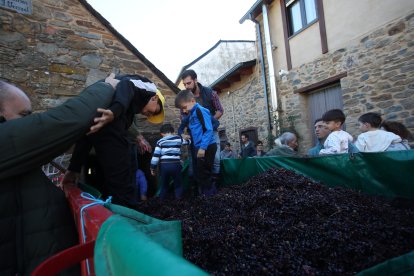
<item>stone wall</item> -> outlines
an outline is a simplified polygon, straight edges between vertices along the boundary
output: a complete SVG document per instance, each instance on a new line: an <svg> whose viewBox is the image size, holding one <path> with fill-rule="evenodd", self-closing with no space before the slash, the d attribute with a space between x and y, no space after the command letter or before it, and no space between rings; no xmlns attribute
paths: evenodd
<svg viewBox="0 0 414 276"><path fill-rule="evenodd" d="M263 85L261 82L260 72L258 69L258 65L255 66L254 74L244 78L237 86L233 86L219 94L221 104L223 105L224 113L220 121L220 129L225 129L228 142L232 143L232 148L238 152L240 151L240 130L247 128L253 127L257 128L258 135L258 139L262 141L267 145L268 130L267 115L265 105L265 101L263 89Z"/></svg>
<svg viewBox="0 0 414 276"><path fill-rule="evenodd" d="M0 9L0 78L15 84L24 90L29 96L36 111L41 111L57 105L68 98L78 94L85 87L106 76L111 72L132 73L143 75L154 81L166 97L167 101L167 121L178 123L178 113L174 106L174 91L140 59L124 45L122 41L110 31L77 0L38 0L33 2L33 15L24 15L4 9ZM152 126L142 120L143 131L151 133L159 133L159 126Z"/></svg>
<svg viewBox="0 0 414 276"><path fill-rule="evenodd" d="M295 117L294 126L300 137L300 151L305 152L311 145L311 135L312 131L307 113L307 94L294 93L295 90L317 83L341 73L347 74L340 82L343 95L344 112L347 116L347 131L356 138L360 132L357 125L358 117L367 112L378 112L383 114L383 119L400 121L404 123L414 134L414 13L389 23L363 36L351 41L342 49L332 49L320 58L312 62L304 64L291 70L286 79L277 78L279 95L282 102L282 117Z"/></svg>

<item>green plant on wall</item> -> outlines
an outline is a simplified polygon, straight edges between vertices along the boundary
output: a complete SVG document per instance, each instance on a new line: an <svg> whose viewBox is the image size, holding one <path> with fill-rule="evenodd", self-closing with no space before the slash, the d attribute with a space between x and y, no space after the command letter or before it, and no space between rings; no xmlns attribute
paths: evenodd
<svg viewBox="0 0 414 276"><path fill-rule="evenodd" d="M298 114L297 116L290 115L288 116L282 116L276 117L278 116L273 116L273 121L275 129L276 137L279 137L282 133L287 132L291 132L295 133L298 138L298 134L295 128L295 121L299 118ZM273 146L273 141L272 144Z"/></svg>

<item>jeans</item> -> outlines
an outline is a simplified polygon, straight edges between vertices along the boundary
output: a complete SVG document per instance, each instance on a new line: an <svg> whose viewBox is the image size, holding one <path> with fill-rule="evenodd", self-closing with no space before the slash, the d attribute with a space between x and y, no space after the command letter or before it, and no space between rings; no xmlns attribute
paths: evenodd
<svg viewBox="0 0 414 276"><path fill-rule="evenodd" d="M173 180L175 191L175 197L178 199L182 198L183 192L182 182L182 178L181 174L182 166L180 162L161 162L160 165L161 184L162 183L160 194L160 198L164 200L167 195L170 181Z"/></svg>
<svg viewBox="0 0 414 276"><path fill-rule="evenodd" d="M220 144L220 140L218 131L214 131L214 136L216 141L217 147L217 149L214 158L214 162L213 166L212 173L218 175L220 172L220 155L221 149Z"/></svg>
<svg viewBox="0 0 414 276"><path fill-rule="evenodd" d="M215 143L208 146L208 147L203 158L197 158L197 171L198 181L200 185L201 194L208 196L213 195L217 192L215 185L212 178L212 171L214 163L214 159L217 147Z"/></svg>
<svg viewBox="0 0 414 276"><path fill-rule="evenodd" d="M220 154L221 150L220 144L220 140L219 136L218 131L213 131L214 135L217 146L217 149L215 153L213 166L212 171L213 174L218 175L220 172ZM190 145L189 158L189 176L194 177L192 178L197 179L197 173L194 169L196 162L197 150L195 150L195 148L193 144Z"/></svg>

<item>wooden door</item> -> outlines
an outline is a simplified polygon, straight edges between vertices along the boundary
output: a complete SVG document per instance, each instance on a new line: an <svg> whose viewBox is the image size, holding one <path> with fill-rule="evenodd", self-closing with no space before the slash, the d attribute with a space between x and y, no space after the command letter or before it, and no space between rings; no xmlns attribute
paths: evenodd
<svg viewBox="0 0 414 276"><path fill-rule="evenodd" d="M319 118L321 118L323 114L327 111L331 109L342 109L343 107L342 91L339 82L338 84L331 86L309 93L308 98L308 106L310 122L309 122L312 130L314 129L314 121ZM316 137L312 131L312 136L313 143L316 143ZM345 124L344 127L345 130Z"/></svg>

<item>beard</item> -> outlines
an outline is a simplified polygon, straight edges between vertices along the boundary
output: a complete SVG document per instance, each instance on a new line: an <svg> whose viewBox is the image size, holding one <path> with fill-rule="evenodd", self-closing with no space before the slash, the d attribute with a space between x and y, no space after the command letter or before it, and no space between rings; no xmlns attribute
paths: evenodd
<svg viewBox="0 0 414 276"><path fill-rule="evenodd" d="M197 83L194 83L194 86L191 90L193 94L196 92L197 88Z"/></svg>

